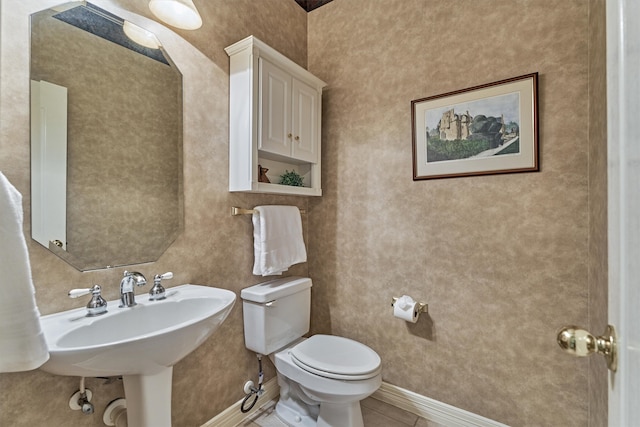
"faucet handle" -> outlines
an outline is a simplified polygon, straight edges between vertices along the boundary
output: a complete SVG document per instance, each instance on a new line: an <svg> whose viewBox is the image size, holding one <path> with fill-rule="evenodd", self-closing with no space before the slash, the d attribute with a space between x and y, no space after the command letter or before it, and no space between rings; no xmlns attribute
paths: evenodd
<svg viewBox="0 0 640 427"><path fill-rule="evenodd" d="M68 296L72 298L77 298L91 293L92 297L86 307L87 309L87 316L91 317L103 314L107 312L107 303L101 295L101 286L97 284L90 288L80 289L73 289L68 292Z"/></svg>
<svg viewBox="0 0 640 427"><path fill-rule="evenodd" d="M162 279L160 280L167 279L172 279L173 277L173 273L171 272L167 272L161 275L158 275L154 276L154 281L157 279Z"/></svg>
<svg viewBox="0 0 640 427"><path fill-rule="evenodd" d="M68 292L68 296L71 298L77 298L82 296L87 295L92 292L92 288L76 288L78 289L73 289Z"/></svg>
<svg viewBox="0 0 640 427"><path fill-rule="evenodd" d="M161 275L154 275L154 284L152 288L149 292L149 300L161 300L166 298L165 289L160 282L164 279L169 279L173 278L173 272L168 272Z"/></svg>

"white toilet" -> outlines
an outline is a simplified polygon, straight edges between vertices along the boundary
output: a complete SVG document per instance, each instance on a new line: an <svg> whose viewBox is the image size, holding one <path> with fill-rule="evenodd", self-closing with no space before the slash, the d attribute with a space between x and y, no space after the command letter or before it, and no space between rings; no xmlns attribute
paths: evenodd
<svg viewBox="0 0 640 427"><path fill-rule="evenodd" d="M381 385L381 359L375 351L363 344L347 338L325 335L315 335L306 339L301 337L309 331L311 285L311 278L289 277L258 284L242 290L245 344L247 348L263 355L268 355L276 367L281 396L276 406L277 416L290 426L300 426L363 427L360 401L375 392Z"/></svg>

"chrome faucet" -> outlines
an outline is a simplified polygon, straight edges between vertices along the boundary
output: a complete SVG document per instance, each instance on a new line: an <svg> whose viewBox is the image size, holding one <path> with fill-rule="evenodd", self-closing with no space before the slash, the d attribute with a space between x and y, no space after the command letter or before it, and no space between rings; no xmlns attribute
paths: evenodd
<svg viewBox="0 0 640 427"><path fill-rule="evenodd" d="M107 301L102 298L101 293L101 289L100 285L95 284L93 287L84 289L73 289L68 292L68 296L72 298L77 298L84 295L91 293L92 297L86 307L87 309L87 317L91 317L96 316L103 314L107 312Z"/></svg>
<svg viewBox="0 0 640 427"><path fill-rule="evenodd" d="M169 279L173 278L173 272L168 272L161 275L154 275L154 284L152 288L149 292L149 301L155 301L162 300L166 298L166 294L165 289L160 282L164 279Z"/></svg>
<svg viewBox="0 0 640 427"><path fill-rule="evenodd" d="M132 307L136 305L135 298L135 293L134 291L136 286L142 286L147 283L146 279L144 275L138 272L131 272L125 271L124 276L120 283L120 296L121 302L119 307Z"/></svg>

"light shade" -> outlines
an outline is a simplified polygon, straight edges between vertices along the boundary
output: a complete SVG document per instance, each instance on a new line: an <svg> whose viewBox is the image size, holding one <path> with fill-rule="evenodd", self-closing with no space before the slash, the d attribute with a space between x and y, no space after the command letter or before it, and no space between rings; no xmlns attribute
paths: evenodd
<svg viewBox="0 0 640 427"><path fill-rule="evenodd" d="M150 0L149 7L152 13L158 18L164 22L174 27L189 30L194 30L200 28L202 24L202 20L192 0Z"/></svg>
<svg viewBox="0 0 640 427"><path fill-rule="evenodd" d="M125 20L123 26L123 30L127 37L136 43L142 46L153 49L157 49L160 47L160 43L154 34L130 22Z"/></svg>

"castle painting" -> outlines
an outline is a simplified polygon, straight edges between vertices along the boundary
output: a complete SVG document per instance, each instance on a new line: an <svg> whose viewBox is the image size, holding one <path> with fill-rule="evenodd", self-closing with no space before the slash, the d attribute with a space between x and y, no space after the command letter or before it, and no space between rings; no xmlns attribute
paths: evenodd
<svg viewBox="0 0 640 427"><path fill-rule="evenodd" d="M421 180L481 175L538 171L538 73L530 74L428 97L411 101L413 180Z"/></svg>
<svg viewBox="0 0 640 427"><path fill-rule="evenodd" d="M520 122L520 116L519 107L520 101L518 92L431 109L425 111L425 116L427 147L426 162L435 162L502 155L516 154L520 152L519 136Z"/></svg>

